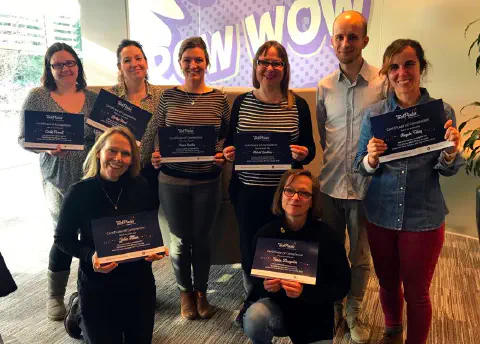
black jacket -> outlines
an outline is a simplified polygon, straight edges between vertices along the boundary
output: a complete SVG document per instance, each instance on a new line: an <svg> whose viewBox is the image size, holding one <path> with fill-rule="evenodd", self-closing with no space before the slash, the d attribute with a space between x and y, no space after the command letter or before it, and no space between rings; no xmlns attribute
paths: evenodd
<svg viewBox="0 0 480 344"><path fill-rule="evenodd" d="M315 242L319 242L319 253L317 267L316 285L310 285L304 284L302 294L297 298L289 298L283 289L275 293L266 292L263 286L263 278L254 278L254 293L260 298L268 297L278 304L282 310L287 327L288 333L293 343L300 344L333 338L334 302L346 296L350 288L351 273L344 246L339 236L326 224L318 220L309 219L303 228L297 231L289 230L282 217L261 228L254 239L254 251L258 237Z"/></svg>

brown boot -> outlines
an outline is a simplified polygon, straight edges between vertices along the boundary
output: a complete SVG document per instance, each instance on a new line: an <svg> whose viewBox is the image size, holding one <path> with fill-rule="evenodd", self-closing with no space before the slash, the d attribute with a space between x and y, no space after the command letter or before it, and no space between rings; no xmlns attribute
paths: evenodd
<svg viewBox="0 0 480 344"><path fill-rule="evenodd" d="M197 308L196 308L194 296L192 292L185 292L181 291L181 314L182 318L190 320L193 320L197 318Z"/></svg>
<svg viewBox="0 0 480 344"><path fill-rule="evenodd" d="M382 339L376 344L402 344L404 343L403 338L403 331L395 333L390 333L386 332L384 333Z"/></svg>
<svg viewBox="0 0 480 344"><path fill-rule="evenodd" d="M206 293L198 291L194 291L196 305L199 317L202 319L208 319L212 317L214 313L213 309L210 305L207 299L206 294Z"/></svg>

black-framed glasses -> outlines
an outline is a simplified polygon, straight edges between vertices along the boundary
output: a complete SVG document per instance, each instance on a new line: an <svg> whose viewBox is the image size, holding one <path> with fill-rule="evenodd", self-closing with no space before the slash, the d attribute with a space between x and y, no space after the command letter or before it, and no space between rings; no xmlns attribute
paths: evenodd
<svg viewBox="0 0 480 344"><path fill-rule="evenodd" d="M274 61L257 59L257 65L262 67L267 68L270 66L275 69L281 69L284 67L285 63L286 62L280 61Z"/></svg>
<svg viewBox="0 0 480 344"><path fill-rule="evenodd" d="M63 63L59 62L51 64L50 65L53 69L57 70L61 70L64 66L69 67L75 67L77 64L77 62L73 60L68 60L64 62Z"/></svg>
<svg viewBox="0 0 480 344"><path fill-rule="evenodd" d="M298 194L298 198L303 199L309 199L312 197L312 193L305 191L295 191L295 190L291 188L285 187L283 190L284 195L290 198L293 197L294 197L295 194Z"/></svg>

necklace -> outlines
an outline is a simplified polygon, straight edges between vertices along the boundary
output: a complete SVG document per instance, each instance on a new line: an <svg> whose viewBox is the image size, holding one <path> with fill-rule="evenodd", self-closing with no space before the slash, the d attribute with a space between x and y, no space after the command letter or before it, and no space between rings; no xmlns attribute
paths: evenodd
<svg viewBox="0 0 480 344"><path fill-rule="evenodd" d="M192 106L193 104L194 106L195 102L202 93L198 94L197 95L194 99L190 98L190 97L187 90L186 89L185 85L183 85L183 91L189 100Z"/></svg>
<svg viewBox="0 0 480 344"><path fill-rule="evenodd" d="M122 186L118 196L117 201L118 202L114 203L107 193L103 187L101 187L106 196L112 205L114 206L115 210L118 210L118 206L119 200L123 190L123 186Z"/></svg>

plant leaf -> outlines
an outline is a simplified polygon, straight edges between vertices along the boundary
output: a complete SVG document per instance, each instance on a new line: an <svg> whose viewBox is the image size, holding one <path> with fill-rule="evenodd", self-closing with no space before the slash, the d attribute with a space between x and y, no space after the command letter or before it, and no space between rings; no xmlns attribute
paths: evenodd
<svg viewBox="0 0 480 344"><path fill-rule="evenodd" d="M475 101L466 105L461 108L460 112L463 116L463 113L462 113L464 109L471 106L475 108L475 107L480 106L480 102L479 101ZM476 118L479 116L477 115L478 116L474 118Z"/></svg>
<svg viewBox="0 0 480 344"><path fill-rule="evenodd" d="M474 40L469 48L468 52L468 56L470 57L471 51L475 45L480 45L480 33L476 40Z"/></svg>
<svg viewBox="0 0 480 344"><path fill-rule="evenodd" d="M480 159L476 161L474 168L474 175L476 176L480 176Z"/></svg>
<svg viewBox="0 0 480 344"><path fill-rule="evenodd" d="M468 24L466 28L465 27L464 35L466 39L467 30L468 31L470 27L470 26L474 24L475 23L480 20L480 18L479 18L474 21Z"/></svg>
<svg viewBox="0 0 480 344"><path fill-rule="evenodd" d="M480 54L477 58L476 63L476 74L480 74Z"/></svg>

